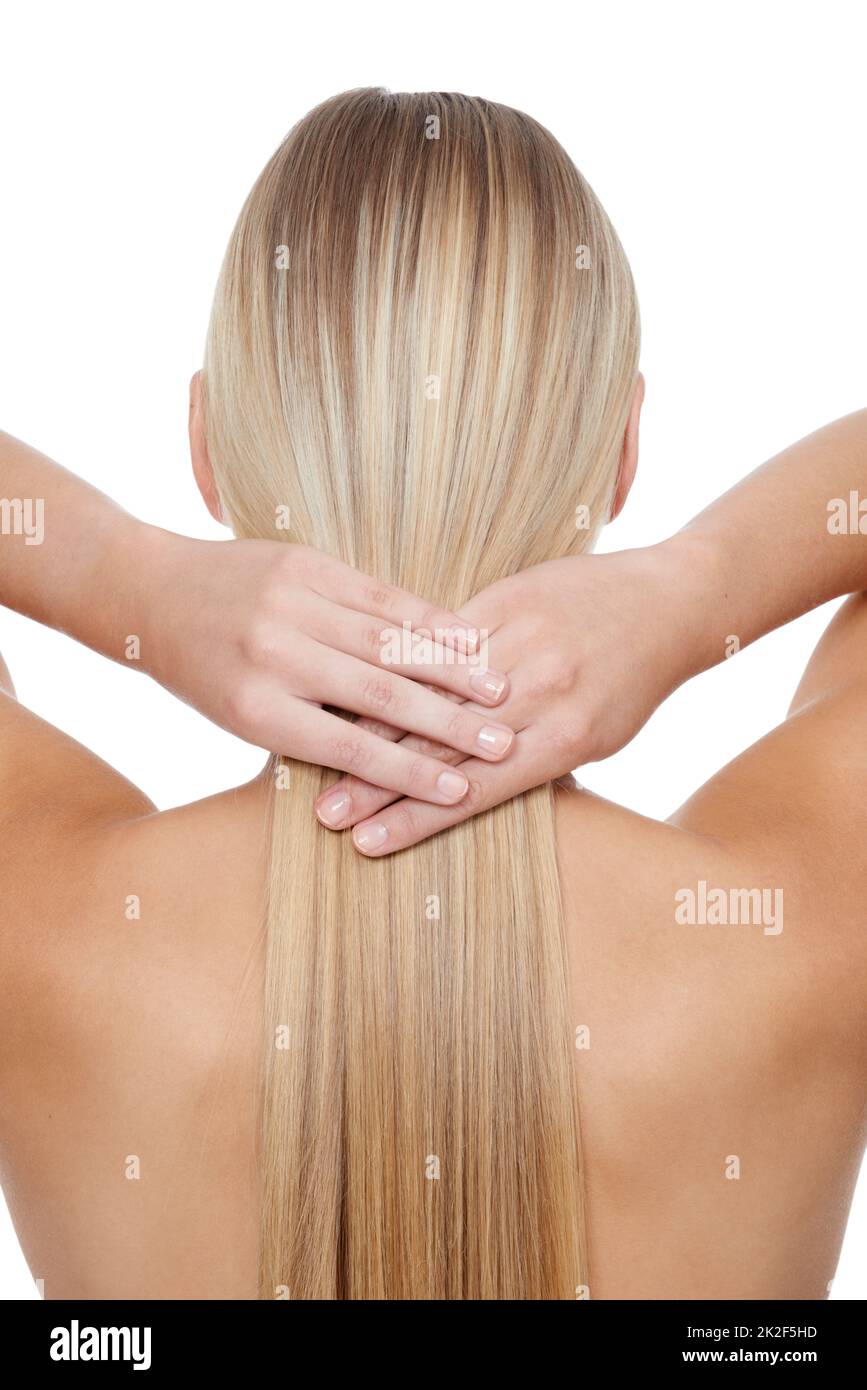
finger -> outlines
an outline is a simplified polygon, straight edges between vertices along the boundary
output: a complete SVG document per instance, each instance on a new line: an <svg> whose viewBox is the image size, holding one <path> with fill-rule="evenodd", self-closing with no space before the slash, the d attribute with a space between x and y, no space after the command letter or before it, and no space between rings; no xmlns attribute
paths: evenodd
<svg viewBox="0 0 867 1390"><path fill-rule="evenodd" d="M320 645L315 667L316 689L309 694L316 700L363 716L375 718L474 756L497 761L509 754L514 738L514 731L503 723L494 720L483 710L477 713L471 705L450 700L405 677L383 670L374 670L367 663Z"/></svg>
<svg viewBox="0 0 867 1390"><path fill-rule="evenodd" d="M530 728L518 736L519 753L503 765L493 766L472 758L459 766L469 779L469 791L459 804L451 807L434 807L416 799L401 799L354 827L352 834L354 846L367 857L379 857L404 849L493 807L547 780L551 774L545 754L545 739Z"/></svg>
<svg viewBox="0 0 867 1390"><path fill-rule="evenodd" d="M298 759L358 775L392 791L439 804L454 804L467 790L467 777L438 759L405 749L398 743L390 742L346 720L306 702L300 702L300 707L292 716L291 755Z"/></svg>
<svg viewBox="0 0 867 1390"><path fill-rule="evenodd" d="M394 791L354 776L347 776L334 783L319 796L314 804L315 813L322 824L333 830L348 828L398 799ZM453 766L466 761L465 754L449 747L414 735L404 736L403 731L371 720L360 720L355 724L391 741L400 741L401 746L413 753L421 753Z"/></svg>
<svg viewBox="0 0 867 1390"><path fill-rule="evenodd" d="M508 695L509 679L506 673L489 669L476 657L462 649L460 642L450 644L435 640L424 628L418 629L406 624L397 627L326 600L316 612L315 638L320 642L359 659L399 674L489 706L497 705Z"/></svg>
<svg viewBox="0 0 867 1390"><path fill-rule="evenodd" d="M390 790L355 777L340 780L326 789L315 802L314 810L321 823L332 829L347 829L392 803L396 798ZM408 735L392 726L375 720L361 720L358 724L381 736L392 740L398 738L409 751L428 754L452 765L461 765L465 761L464 754L448 746L414 735ZM531 721L534 704L531 692L524 690L511 697L498 711L498 716L516 731L525 728Z"/></svg>
<svg viewBox="0 0 867 1390"><path fill-rule="evenodd" d="M443 634L443 640L448 643L450 639L447 634L461 634L457 639L467 643L469 650L475 650L479 640L478 631L455 612L421 598L402 588L382 582L333 557L329 557L330 564L327 570L328 584L322 587L312 586L322 595L348 608L399 625L406 620L415 628L425 629L432 634Z"/></svg>

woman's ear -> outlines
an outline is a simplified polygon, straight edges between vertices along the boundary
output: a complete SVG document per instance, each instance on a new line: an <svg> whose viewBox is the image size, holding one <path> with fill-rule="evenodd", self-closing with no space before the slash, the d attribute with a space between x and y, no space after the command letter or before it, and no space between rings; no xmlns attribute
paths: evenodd
<svg viewBox="0 0 867 1390"><path fill-rule="evenodd" d="M609 521L613 521L619 514L625 503L635 477L638 461L639 431L640 415L645 393L645 379L639 371L632 404L626 427L614 499Z"/></svg>
<svg viewBox="0 0 867 1390"><path fill-rule="evenodd" d="M192 465L194 476L201 495L212 517L221 524L226 524L224 518L205 437L202 403L201 372L197 371L193 376L190 383L189 424L189 436Z"/></svg>

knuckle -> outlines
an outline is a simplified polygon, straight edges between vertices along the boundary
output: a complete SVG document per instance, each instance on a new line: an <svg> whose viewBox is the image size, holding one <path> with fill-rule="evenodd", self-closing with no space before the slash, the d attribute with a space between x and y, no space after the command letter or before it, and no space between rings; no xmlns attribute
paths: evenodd
<svg viewBox="0 0 867 1390"><path fill-rule="evenodd" d="M335 738L332 747L335 768L356 773L363 769L366 761L365 743L362 739L348 734Z"/></svg>
<svg viewBox="0 0 867 1390"><path fill-rule="evenodd" d="M441 619L441 610L434 605L428 605L423 612L419 623L417 627L426 631L432 636L442 626Z"/></svg>
<svg viewBox="0 0 867 1390"><path fill-rule="evenodd" d="M364 596L365 600L372 609L389 609L394 602L394 591L390 586L382 584L367 585Z"/></svg>
<svg viewBox="0 0 867 1390"><path fill-rule="evenodd" d="M429 783L430 764L424 755L413 756L407 767L406 781L408 793L414 794Z"/></svg>
<svg viewBox="0 0 867 1390"><path fill-rule="evenodd" d="M467 716L458 706L449 716L446 722L446 732L448 738L462 743L470 739L470 731Z"/></svg>
<svg viewBox="0 0 867 1390"><path fill-rule="evenodd" d="M411 746L413 750L424 754L429 757L445 762L456 762L463 756L462 752L439 742L419 736L413 736Z"/></svg>
<svg viewBox="0 0 867 1390"><path fill-rule="evenodd" d="M356 727L362 729L388 741L392 741L396 732L397 732L394 726L382 721L370 717L366 717L356 721Z"/></svg>
<svg viewBox="0 0 867 1390"><path fill-rule="evenodd" d="M541 663L534 674L530 684L530 694L532 698L542 700L551 699L567 695L574 689L576 674L574 666L571 662L559 660L555 661L549 660Z"/></svg>
<svg viewBox="0 0 867 1390"><path fill-rule="evenodd" d="M394 685L388 679L373 679L363 682L362 695L365 702L378 711L392 710L399 706L399 702Z"/></svg>
<svg viewBox="0 0 867 1390"><path fill-rule="evenodd" d="M380 624L365 624L362 634L363 645L377 660L381 656L386 639L390 632Z"/></svg>
<svg viewBox="0 0 867 1390"><path fill-rule="evenodd" d="M409 841L418 837L421 832L421 826L417 812L411 807L405 803L398 803L393 809L393 814L397 823L400 841Z"/></svg>
<svg viewBox="0 0 867 1390"><path fill-rule="evenodd" d="M471 814L481 810L484 804L484 788L482 782L476 778L468 778L468 789L461 803L461 808Z"/></svg>
<svg viewBox="0 0 867 1390"><path fill-rule="evenodd" d="M267 617L261 617L250 624L242 639L243 654L250 661L258 665L269 665L276 656L279 638L279 628Z"/></svg>

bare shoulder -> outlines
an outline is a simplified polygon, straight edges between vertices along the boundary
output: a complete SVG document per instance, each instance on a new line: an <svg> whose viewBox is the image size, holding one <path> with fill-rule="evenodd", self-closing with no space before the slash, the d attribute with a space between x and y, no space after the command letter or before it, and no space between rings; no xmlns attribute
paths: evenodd
<svg viewBox="0 0 867 1390"><path fill-rule="evenodd" d="M763 866L786 882L803 921L812 920L823 952L838 947L847 953L863 985L867 962L867 936L863 929L863 893L867 869L867 837L864 833L864 808L867 803L867 597L859 595L847 601L834 617L810 661L790 707L788 718L709 780L669 819L672 827L714 837L745 861Z"/></svg>
<svg viewBox="0 0 867 1390"><path fill-rule="evenodd" d="M186 999L189 1019L203 999L215 1001L214 1019L237 987L252 953L251 936L265 916L262 908L268 801L261 781L168 812L159 812L140 790L83 746L18 704L9 694L0 694L0 755L4 770L0 801L0 873L5 888L0 898L0 1033L5 1072L41 1067L39 1035L47 1047L70 1046L73 1027L84 1046L88 1029L104 1046L109 1017L152 1023L156 997L173 1010ZM205 969L211 993L195 990Z"/></svg>
<svg viewBox="0 0 867 1390"><path fill-rule="evenodd" d="M561 878L578 932L585 973L619 981L621 1003L627 980L638 980L634 1005L639 1012L650 993L680 1009L679 999L701 997L706 1011L695 1027L704 1029L716 1007L723 1039L728 1018L751 1018L756 1027L778 1032L781 1045L797 1031L851 1064L853 1078L867 1068L867 944L863 906L867 853L863 808L867 803L867 600L860 595L841 606L812 657L785 721L708 780L667 822L660 823L580 792L560 797Z"/></svg>
<svg viewBox="0 0 867 1390"><path fill-rule="evenodd" d="M268 789L263 780L190 805L158 813L143 794L81 746L2 695L0 746L7 777L0 801L0 979L0 1111L0 1167L10 1211L29 1263L46 1281L46 1296L60 1299L88 1287L95 1297L248 1297L256 1278L258 1088L261 1069L261 1002Z"/></svg>
<svg viewBox="0 0 867 1390"><path fill-rule="evenodd" d="M20 969L30 957L43 957L57 947L59 930L67 940L74 935L74 923L83 915L85 896L103 880L98 868L103 840L110 827L152 814L155 807L137 787L83 746L18 703L7 687L0 695L0 761L4 770L0 787L0 871L5 889L0 897L0 964L5 982L21 981ZM1 996L8 1004L10 991Z"/></svg>

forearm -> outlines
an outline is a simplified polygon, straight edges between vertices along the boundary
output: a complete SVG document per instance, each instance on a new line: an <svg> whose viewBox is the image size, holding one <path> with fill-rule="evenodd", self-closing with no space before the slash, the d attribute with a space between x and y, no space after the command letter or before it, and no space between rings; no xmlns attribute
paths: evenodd
<svg viewBox="0 0 867 1390"><path fill-rule="evenodd" d="M321 706L339 702L348 713L379 721L383 708L374 690L401 708L409 731L430 742L493 762L506 757L514 741L514 730L485 711L456 712L448 693L495 707L509 688L505 672L482 692L471 685L472 667L445 661L445 647L423 662L400 663L406 674L393 668L380 635L407 626L443 631L468 627L455 612L394 587L312 548L269 539L216 542L188 538L135 521L99 492L10 436L0 434L0 498L6 497L4 534L0 534L0 603L69 634L110 658L133 663L226 729L279 755L359 774L399 795L411 794L441 805L452 805L467 793L467 780L440 757L405 750L373 730L357 726L348 738L346 722Z"/></svg>
<svg viewBox="0 0 867 1390"><path fill-rule="evenodd" d="M771 459L714 503L658 549L682 582L681 603L690 609L685 622L691 635L687 676L707 668L762 635L831 599L867 588L867 502L863 519L865 534L860 533L858 503L867 497L867 411L859 411L820 429ZM837 498L843 506L830 506Z"/></svg>
<svg viewBox="0 0 867 1390"><path fill-rule="evenodd" d="M129 637L139 636L143 608L141 590L144 553L157 530L137 521L88 484L14 437L0 432L0 601L7 607L68 634L105 655L124 661Z"/></svg>

